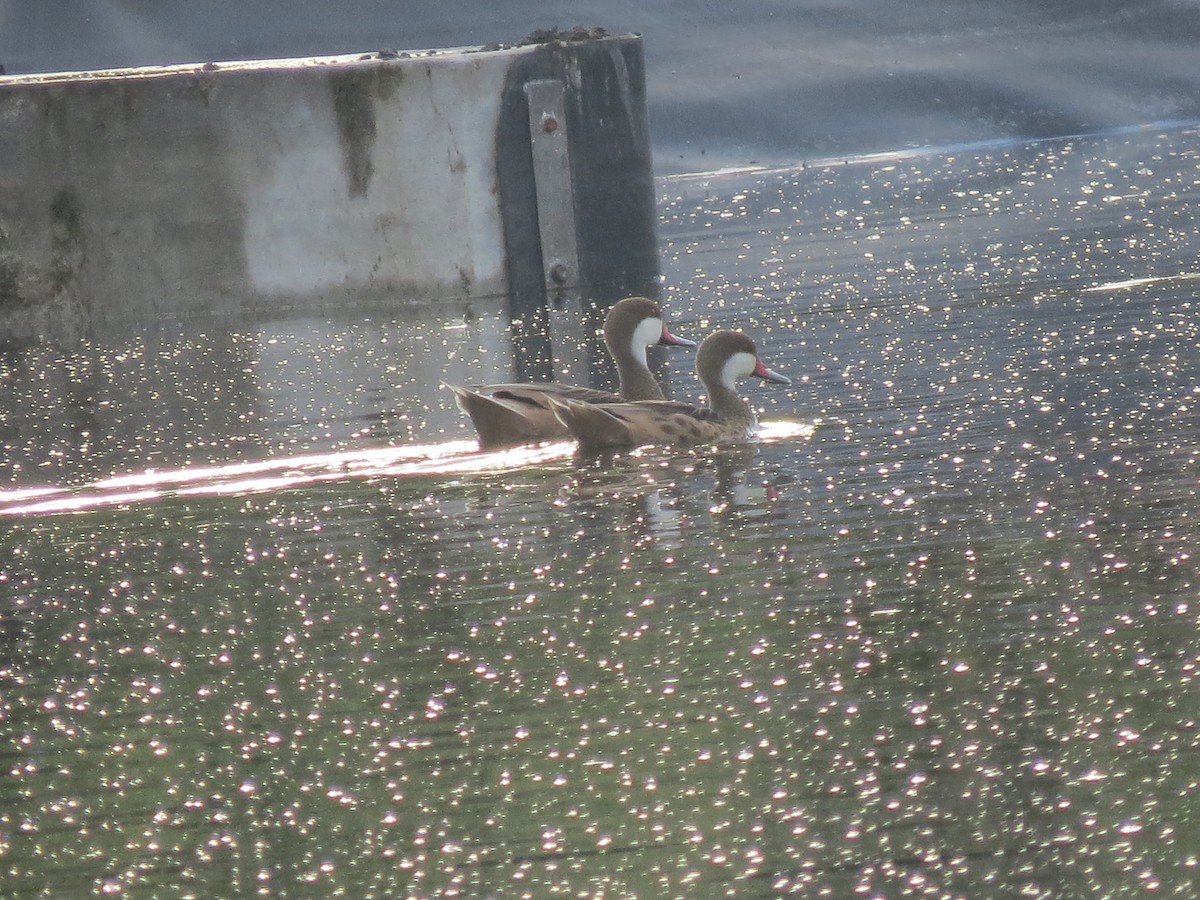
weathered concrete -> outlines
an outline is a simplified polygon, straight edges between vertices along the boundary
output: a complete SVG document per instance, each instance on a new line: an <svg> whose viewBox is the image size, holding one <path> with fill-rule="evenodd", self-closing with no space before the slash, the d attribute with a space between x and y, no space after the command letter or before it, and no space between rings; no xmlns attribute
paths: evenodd
<svg viewBox="0 0 1200 900"><path fill-rule="evenodd" d="M584 304L602 307L631 288L652 289L658 270L654 255L653 199L639 38L589 36L510 48L365 55L0 78L0 338L122 333L162 319L214 315L263 317L389 308L406 301L495 298L518 288L515 317L534 324L546 300L532 195L528 110L521 87L528 78L558 77L566 84L571 125L590 146L573 161L581 236L624 232L580 249ZM595 211L586 204L632 185L640 192ZM639 131L641 143L631 148L600 146ZM609 121L582 122L595 106ZM613 160L645 170L623 174Z"/></svg>

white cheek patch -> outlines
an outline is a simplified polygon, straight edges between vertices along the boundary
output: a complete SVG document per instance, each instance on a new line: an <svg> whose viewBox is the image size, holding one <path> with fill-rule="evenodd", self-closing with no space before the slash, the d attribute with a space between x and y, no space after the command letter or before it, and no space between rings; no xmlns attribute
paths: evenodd
<svg viewBox="0 0 1200 900"><path fill-rule="evenodd" d="M663 327L662 319L657 318L648 318L639 323L634 330L631 349L633 357L646 366L646 351L647 347L658 343L661 338Z"/></svg>
<svg viewBox="0 0 1200 900"><path fill-rule="evenodd" d="M721 371L721 384L727 388L734 388L736 380L750 376L754 371L757 364L757 358L754 354L739 352L732 355L726 362Z"/></svg>

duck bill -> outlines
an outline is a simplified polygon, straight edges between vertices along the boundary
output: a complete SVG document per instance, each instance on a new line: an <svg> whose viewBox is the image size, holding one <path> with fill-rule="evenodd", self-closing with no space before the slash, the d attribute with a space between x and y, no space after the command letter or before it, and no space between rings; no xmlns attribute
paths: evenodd
<svg viewBox="0 0 1200 900"><path fill-rule="evenodd" d="M676 346L687 348L694 348L698 345L693 341L678 337L671 333L664 323L658 345Z"/></svg>
<svg viewBox="0 0 1200 900"><path fill-rule="evenodd" d="M767 368L761 360L757 360L755 368L751 374L772 383L783 385L789 385L792 383L790 379Z"/></svg>

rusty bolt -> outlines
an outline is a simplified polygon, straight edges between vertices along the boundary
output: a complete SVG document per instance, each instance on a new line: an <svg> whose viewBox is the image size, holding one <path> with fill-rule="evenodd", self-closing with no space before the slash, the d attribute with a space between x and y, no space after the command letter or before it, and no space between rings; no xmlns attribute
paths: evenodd
<svg viewBox="0 0 1200 900"><path fill-rule="evenodd" d="M542 120L542 128L544 133L551 134L557 130L559 124L557 118L553 115L548 113L543 115Z"/></svg>

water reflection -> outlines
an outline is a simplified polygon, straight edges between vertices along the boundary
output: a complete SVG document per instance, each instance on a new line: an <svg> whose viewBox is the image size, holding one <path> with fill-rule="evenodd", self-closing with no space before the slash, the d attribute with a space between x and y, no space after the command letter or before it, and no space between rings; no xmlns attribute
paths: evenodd
<svg viewBox="0 0 1200 900"><path fill-rule="evenodd" d="M324 482L358 478L448 477L458 475L479 475L536 465L569 456L574 448L567 442L547 443L482 453L473 439L433 444L410 444L366 450L284 457L265 461L163 471L154 470L131 475L106 478L73 489L46 487L0 491L0 516L90 511L110 506L161 500L166 498L211 495L236 496L298 488Z"/></svg>
<svg viewBox="0 0 1200 900"><path fill-rule="evenodd" d="M305 320L260 324L237 321L173 322L119 344L110 339L63 347L51 344L5 347L0 354L0 439L6 462L0 484L24 487L82 485L118 473L135 475L144 470L220 465L330 451L372 449L387 443L425 443L446 433L469 437L440 387L441 380L503 379L510 375L512 354L506 313L498 300L490 309L477 303L437 309L411 306L398 319Z"/></svg>
<svg viewBox="0 0 1200 900"><path fill-rule="evenodd" d="M152 500L5 519L0 722L7 779L0 779L0 846L8 893L238 895L534 896L1078 896L1190 892L1200 862L1191 760L1200 746L1198 616L1200 326L1194 316L1198 183L1194 133L1187 130L772 175L664 199L672 320L691 333L741 322L797 381L786 391L753 393L767 426L759 444L719 450L637 451L606 460L576 461L565 444L483 467L456 421L443 432L357 442L339 428L406 403L364 364L360 411L331 413L321 427L263 426L295 451L204 469L180 465L143 477L134 456L71 491L81 497L121 470L106 490L159 490Z"/></svg>

